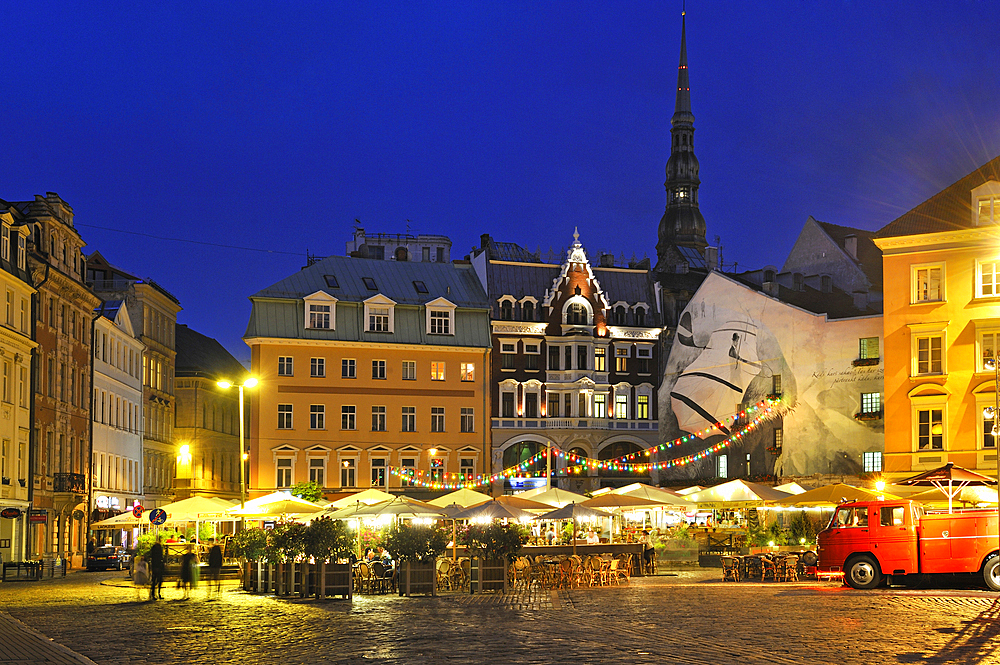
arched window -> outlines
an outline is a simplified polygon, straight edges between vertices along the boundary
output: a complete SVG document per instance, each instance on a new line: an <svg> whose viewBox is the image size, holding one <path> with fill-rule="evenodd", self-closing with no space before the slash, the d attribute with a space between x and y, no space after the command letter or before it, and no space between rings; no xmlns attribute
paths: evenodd
<svg viewBox="0 0 1000 665"><path fill-rule="evenodd" d="M616 325L625 325L626 321L626 311L624 306L619 306L614 309L614 319Z"/></svg>
<svg viewBox="0 0 1000 665"><path fill-rule="evenodd" d="M521 477L544 477L546 462L544 455L531 459L536 455L543 452L545 447L539 443L531 441L523 441L514 444L505 450L503 456L503 468L507 469L532 460L525 468L518 469L514 475ZM555 462L553 458L551 468L555 469Z"/></svg>
<svg viewBox="0 0 1000 665"><path fill-rule="evenodd" d="M646 310L642 307L638 307L635 311L635 326L646 326L645 318Z"/></svg>
<svg viewBox="0 0 1000 665"><path fill-rule="evenodd" d="M625 460L626 464L631 461L639 462L643 462L648 460L643 453L643 449L635 443L623 441L618 441L606 447L599 452L598 457L601 461L615 460L619 460L623 457L632 453L636 453L634 460ZM603 478L634 478L649 477L648 471L635 471L631 472L623 470L601 469L598 475Z"/></svg>
<svg viewBox="0 0 1000 665"><path fill-rule="evenodd" d="M765 282L773 282L775 279L775 274L774 270L769 269L764 271L764 275L763 280Z"/></svg>
<svg viewBox="0 0 1000 665"><path fill-rule="evenodd" d="M587 310L581 303L571 303L567 310L567 324L578 325L582 325L587 323Z"/></svg>
<svg viewBox="0 0 1000 665"><path fill-rule="evenodd" d="M509 300L504 300L500 305L500 315L501 320L513 320L513 303Z"/></svg>
<svg viewBox="0 0 1000 665"><path fill-rule="evenodd" d="M534 321L534 303L530 301L523 302L521 307L522 315L522 319L525 321Z"/></svg>

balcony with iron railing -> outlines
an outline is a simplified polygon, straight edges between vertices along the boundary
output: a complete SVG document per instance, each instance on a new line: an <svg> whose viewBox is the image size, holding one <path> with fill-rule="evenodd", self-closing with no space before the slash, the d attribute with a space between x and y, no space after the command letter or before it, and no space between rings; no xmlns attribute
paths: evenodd
<svg viewBox="0 0 1000 665"><path fill-rule="evenodd" d="M492 428L497 429L519 429L523 430L536 429L611 430L629 430L658 431L658 421L646 419L618 419L581 417L577 418L527 418L523 417L513 418L501 418L492 418Z"/></svg>
<svg viewBox="0 0 1000 665"><path fill-rule="evenodd" d="M86 493L86 475L77 473L55 473L53 476L53 492L61 492Z"/></svg>

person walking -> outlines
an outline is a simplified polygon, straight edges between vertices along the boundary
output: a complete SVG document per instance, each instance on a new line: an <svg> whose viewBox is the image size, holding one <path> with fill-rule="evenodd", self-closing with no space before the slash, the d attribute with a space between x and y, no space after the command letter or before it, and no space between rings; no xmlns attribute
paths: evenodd
<svg viewBox="0 0 1000 665"><path fill-rule="evenodd" d="M196 556L193 550L193 546L189 544L181 558L180 582L179 583L183 593L182 598L186 600L190 598L190 592L194 585L194 569Z"/></svg>
<svg viewBox="0 0 1000 665"><path fill-rule="evenodd" d="M165 557L159 534L148 555L150 579L150 600L163 599L162 592L163 578L165 570Z"/></svg>
<svg viewBox="0 0 1000 665"><path fill-rule="evenodd" d="M221 570L223 563L223 553L221 548L214 538L209 540L210 550L208 556L208 574L207 595L211 595L214 586L216 595L221 594Z"/></svg>

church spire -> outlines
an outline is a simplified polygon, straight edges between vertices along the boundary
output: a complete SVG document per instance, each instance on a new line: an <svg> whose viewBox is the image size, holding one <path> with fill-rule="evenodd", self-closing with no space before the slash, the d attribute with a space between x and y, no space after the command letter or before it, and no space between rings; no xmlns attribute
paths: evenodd
<svg viewBox="0 0 1000 665"><path fill-rule="evenodd" d="M666 209L659 226L658 233L656 270L662 272L676 272L681 265L687 263L677 248L691 247L701 254L707 245L705 221L698 207L699 165L693 149L694 117L691 109L690 90L686 44L686 12L682 12L682 29L677 88L674 113L671 119L671 154L666 166L666 178L665 185L667 197Z"/></svg>

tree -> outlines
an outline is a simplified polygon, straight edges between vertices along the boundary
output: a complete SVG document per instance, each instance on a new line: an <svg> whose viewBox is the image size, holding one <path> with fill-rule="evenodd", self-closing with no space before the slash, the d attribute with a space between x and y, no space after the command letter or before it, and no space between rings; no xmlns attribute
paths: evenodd
<svg viewBox="0 0 1000 665"><path fill-rule="evenodd" d="M354 546L355 536L344 521L325 517L314 519L305 530L305 541L304 554L308 557L312 557L318 562L328 561L333 562L339 558L348 557Z"/></svg>
<svg viewBox="0 0 1000 665"><path fill-rule="evenodd" d="M323 497L323 492L316 482L312 481L296 483L290 490L291 495L316 503L320 501Z"/></svg>

